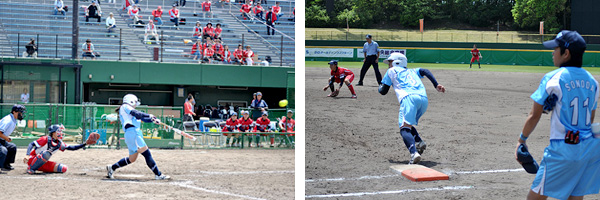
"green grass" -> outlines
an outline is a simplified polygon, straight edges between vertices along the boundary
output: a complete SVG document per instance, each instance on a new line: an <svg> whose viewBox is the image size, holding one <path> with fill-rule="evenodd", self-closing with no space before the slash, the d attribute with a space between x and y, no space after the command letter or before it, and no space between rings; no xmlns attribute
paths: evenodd
<svg viewBox="0 0 600 200"><path fill-rule="evenodd" d="M416 68L439 69L447 70L478 71L484 71L507 72L513 72L536 73L546 73L556 69L556 67L550 66L535 66L513 65L492 65L482 64L482 69L477 69L477 65L473 63L473 69L469 69L469 64L447 64L425 63L409 63L408 66L410 68ZM318 67L329 68L328 61L305 61L306 67ZM361 69L363 62L340 62L338 66L342 67L356 69ZM583 68L595 75L600 75L600 67L585 67ZM380 61L380 70L383 71L388 66Z"/></svg>

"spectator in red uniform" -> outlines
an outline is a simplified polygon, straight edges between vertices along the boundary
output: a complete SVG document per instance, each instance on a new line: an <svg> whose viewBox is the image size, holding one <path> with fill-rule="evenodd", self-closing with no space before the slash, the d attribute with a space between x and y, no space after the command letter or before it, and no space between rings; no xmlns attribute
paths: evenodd
<svg viewBox="0 0 600 200"><path fill-rule="evenodd" d="M244 50L243 52L242 44L238 44L238 48L235 50L234 51L234 62L240 64L240 65L244 64L244 58L243 60L244 54Z"/></svg>
<svg viewBox="0 0 600 200"><path fill-rule="evenodd" d="M325 92L329 87L331 90L331 94L328 95L328 97L334 97L338 95L340 90L344 83L348 86L349 89L352 94L352 98L357 98L356 94L351 84L352 80L353 82L354 76L353 72L345 68L339 67L338 66L338 62L337 60L333 60L328 63L330 66L331 72L331 76L329 79L329 84L325 87L323 89ZM336 83L340 83L339 89L335 89L334 82Z"/></svg>
<svg viewBox="0 0 600 200"><path fill-rule="evenodd" d="M211 19L212 17L212 13L211 2L209 0L205 0L201 5L203 12L203 18L206 18L206 13L208 13Z"/></svg>
<svg viewBox="0 0 600 200"><path fill-rule="evenodd" d="M251 1L246 1L246 4L242 5L241 10L240 8L240 13L241 11L243 18L244 16L244 20L251 19L250 12L251 14Z"/></svg>
<svg viewBox="0 0 600 200"><path fill-rule="evenodd" d="M275 22L276 20L277 22L277 16L275 12L274 13L273 8L271 8L271 10L266 14L267 30L267 35L274 35L275 31L275 26L274 28Z"/></svg>
<svg viewBox="0 0 600 200"><path fill-rule="evenodd" d="M163 12L160 5L159 7L158 5L157 9L152 11L152 14L154 18L154 21L156 21L156 25L160 25L159 26L163 24L162 20L162 16Z"/></svg>
<svg viewBox="0 0 600 200"><path fill-rule="evenodd" d="M197 20L196 25L194 28L193 38L196 39L201 39L203 29L202 29L200 21L198 21Z"/></svg>
<svg viewBox="0 0 600 200"><path fill-rule="evenodd" d="M214 60L214 56L215 52L212 46L213 46L212 44L208 44L206 48L204 49L203 58L203 59L205 62L210 64Z"/></svg>
<svg viewBox="0 0 600 200"><path fill-rule="evenodd" d="M219 40L223 39L221 37L222 31L221 24L219 23L217 23L216 26L215 30L214 28L215 35L214 37L219 39Z"/></svg>
<svg viewBox="0 0 600 200"><path fill-rule="evenodd" d="M214 39L215 32L213 31L215 31L213 27L212 28L212 23L209 22L204 29L203 38L210 38L211 40Z"/></svg>
<svg viewBox="0 0 600 200"><path fill-rule="evenodd" d="M247 49L243 51L244 59L245 63L247 64L245 65L252 66L253 64L253 60L254 54L249 45L247 45L246 48Z"/></svg>
<svg viewBox="0 0 600 200"><path fill-rule="evenodd" d="M177 27L177 30L179 30L178 25L179 27L179 23L180 13L176 6L174 5L170 11L169 9L170 21L174 22L176 27Z"/></svg>
<svg viewBox="0 0 600 200"><path fill-rule="evenodd" d="M260 2L257 2L256 6L255 6L252 8L253 12L256 17L257 18L261 20L264 20L263 16L264 14L265 9L262 7Z"/></svg>

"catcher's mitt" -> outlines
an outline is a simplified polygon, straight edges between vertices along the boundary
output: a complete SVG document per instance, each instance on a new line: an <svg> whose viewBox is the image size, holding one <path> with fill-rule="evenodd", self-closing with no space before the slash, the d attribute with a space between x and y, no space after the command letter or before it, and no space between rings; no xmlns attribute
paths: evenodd
<svg viewBox="0 0 600 200"><path fill-rule="evenodd" d="M88 145L96 144L98 140L100 137L99 133L93 132L88 136L88 138L86 142L87 146Z"/></svg>
<svg viewBox="0 0 600 200"><path fill-rule="evenodd" d="M327 96L331 97L335 97L338 96L339 92L339 90L336 90Z"/></svg>

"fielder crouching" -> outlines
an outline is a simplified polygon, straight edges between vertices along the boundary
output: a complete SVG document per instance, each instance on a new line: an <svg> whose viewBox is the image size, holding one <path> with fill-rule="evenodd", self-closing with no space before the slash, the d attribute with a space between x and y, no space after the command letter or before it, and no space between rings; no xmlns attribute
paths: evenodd
<svg viewBox="0 0 600 200"><path fill-rule="evenodd" d="M63 164L54 162L49 160L54 153L58 150L62 151L69 150L73 151L85 147L86 143L73 146L68 145L63 142L63 135L64 126L56 124L52 125L48 128L49 132L49 136L43 136L36 140L30 143L27 150L27 156L22 161L28 165L27 173L32 174L36 171L40 171L48 173L65 173L67 170L67 166Z"/></svg>

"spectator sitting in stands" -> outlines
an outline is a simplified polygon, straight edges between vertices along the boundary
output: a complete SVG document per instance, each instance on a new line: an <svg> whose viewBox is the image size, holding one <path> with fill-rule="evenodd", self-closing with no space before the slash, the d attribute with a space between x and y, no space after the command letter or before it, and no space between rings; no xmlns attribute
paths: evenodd
<svg viewBox="0 0 600 200"><path fill-rule="evenodd" d="M197 60L197 59L202 57L201 52L202 50L198 48L201 48L201 44L199 38L193 45L192 47L191 54L192 55L194 56L193 60Z"/></svg>
<svg viewBox="0 0 600 200"><path fill-rule="evenodd" d="M221 24L219 23L215 25L217 26L216 27L214 31L215 32L215 36L214 37L219 39L219 40L223 39L221 37L222 31Z"/></svg>
<svg viewBox="0 0 600 200"><path fill-rule="evenodd" d="M224 49L221 53L221 54L223 61L224 64L231 64L232 60L231 56L231 52L229 50L228 45L224 45Z"/></svg>
<svg viewBox="0 0 600 200"><path fill-rule="evenodd" d="M142 18L142 16L138 14L141 12L137 5L133 4L135 5L130 6L128 13L131 19L133 19L133 23L136 24L143 24L145 23L141 20Z"/></svg>
<svg viewBox="0 0 600 200"><path fill-rule="evenodd" d="M122 8L122 12L123 11L131 9L131 7L134 3L133 0L123 0Z"/></svg>
<svg viewBox="0 0 600 200"><path fill-rule="evenodd" d="M208 44L206 48L204 49L203 56L203 62L211 64L214 59L214 54L215 52L212 46L212 44Z"/></svg>
<svg viewBox="0 0 600 200"><path fill-rule="evenodd" d="M95 56L94 51L95 49L93 44L92 44L90 39L87 39L85 44L84 42L83 46L82 44L83 55L82 53L82 58L85 60L86 57L91 57L93 61L94 60L96 59L96 54Z"/></svg>
<svg viewBox="0 0 600 200"><path fill-rule="evenodd" d="M153 20L149 20L149 23L146 25L144 39L144 43L147 43L148 41L148 35L149 35L153 36L157 44L159 43L159 36L157 32L156 28L153 22Z"/></svg>
<svg viewBox="0 0 600 200"><path fill-rule="evenodd" d="M274 6L272 6L273 11L277 16L277 18L281 18L279 17L283 16L283 12L281 12L280 2L276 2L276 5Z"/></svg>
<svg viewBox="0 0 600 200"><path fill-rule="evenodd" d="M201 39L202 31L203 31L201 25L200 21L198 21L197 20L196 25L194 28L193 38L196 39Z"/></svg>
<svg viewBox="0 0 600 200"><path fill-rule="evenodd" d="M207 104L204 109L203 114L204 117L209 117L209 118L211 117L212 109L210 105L211 104Z"/></svg>
<svg viewBox="0 0 600 200"><path fill-rule="evenodd" d="M203 36L204 39L209 38L212 40L213 38L214 40L214 34L215 36L214 29L212 26L212 23L209 22L208 24L207 22L207 26L202 30L204 31Z"/></svg>
<svg viewBox="0 0 600 200"><path fill-rule="evenodd" d="M156 21L156 25L159 25L157 26L163 25L162 18L163 10L162 12L161 6L158 6L157 9L152 11L152 16L154 17L154 21Z"/></svg>
<svg viewBox="0 0 600 200"><path fill-rule="evenodd" d="M108 15L110 16L106 19L106 25L108 33L114 32L113 31L113 29L116 28L116 21L112 12Z"/></svg>
<svg viewBox="0 0 600 200"><path fill-rule="evenodd" d="M223 50L223 46L221 41L217 38L215 38L214 41L213 50L214 48L215 53L221 53Z"/></svg>
<svg viewBox="0 0 600 200"><path fill-rule="evenodd" d="M258 58L258 64L262 66L269 66L270 63L269 62L265 60L260 60L262 59Z"/></svg>
<svg viewBox="0 0 600 200"><path fill-rule="evenodd" d="M30 57L37 58L37 45L35 45L35 40L33 39L31 39L29 43L25 46L27 51L23 52L23 57Z"/></svg>
<svg viewBox="0 0 600 200"><path fill-rule="evenodd" d="M244 58L244 53L243 49L242 44L238 44L238 48L235 50L234 51L234 63L240 64L240 65L244 64L244 61L243 56Z"/></svg>
<svg viewBox="0 0 600 200"><path fill-rule="evenodd" d="M101 22L101 13L102 15L101 9L99 5L97 5L95 0L93 0L91 4L86 10L86 22L89 22L89 18L97 18L98 21L96 22Z"/></svg>
<svg viewBox="0 0 600 200"><path fill-rule="evenodd" d="M260 2L258 2L257 1L256 6L254 6L252 10L256 17L257 18L261 20L264 20L263 16L264 14L265 9L262 7Z"/></svg>
<svg viewBox="0 0 600 200"><path fill-rule="evenodd" d="M203 12L203 18L206 18L206 13L208 13L211 19L212 17L213 19L212 7L211 9L211 4L210 0L205 0L201 5Z"/></svg>
<svg viewBox="0 0 600 200"><path fill-rule="evenodd" d="M251 49L250 45L247 45L246 48L247 49L243 51L244 58L246 65L251 66L253 65L253 60L254 54L252 50Z"/></svg>
<svg viewBox="0 0 600 200"><path fill-rule="evenodd" d="M65 7L63 1L64 0L55 0L55 4L54 15L57 15L59 11L64 17L65 20L66 18L66 10L64 9Z"/></svg>
<svg viewBox="0 0 600 200"><path fill-rule="evenodd" d="M180 15L179 11L175 5L174 4L171 10L169 10L170 20L170 21L175 23L175 25L173 26L177 27L177 30L179 30L179 21Z"/></svg>
<svg viewBox="0 0 600 200"><path fill-rule="evenodd" d="M243 18L244 16L244 20L248 20L251 19L251 14L250 16L251 8L251 2L249 1L247 1L246 4L242 5L241 10L240 8L240 13L241 11Z"/></svg>

